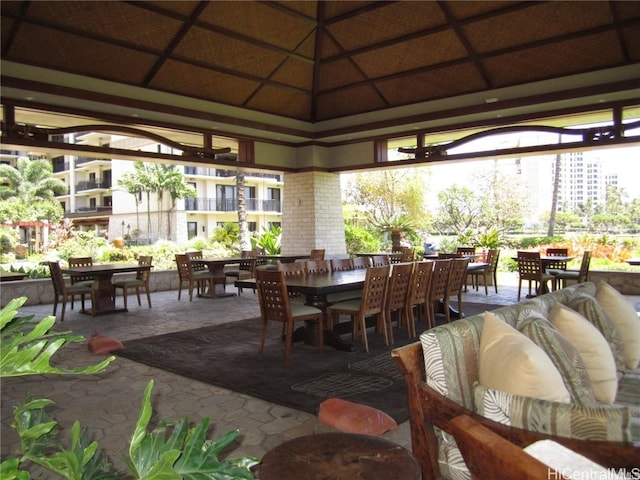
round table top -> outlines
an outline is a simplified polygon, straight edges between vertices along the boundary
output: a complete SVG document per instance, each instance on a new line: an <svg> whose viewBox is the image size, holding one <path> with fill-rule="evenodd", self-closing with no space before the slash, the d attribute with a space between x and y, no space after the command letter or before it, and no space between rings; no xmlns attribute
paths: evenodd
<svg viewBox="0 0 640 480"><path fill-rule="evenodd" d="M287 441L267 453L263 458L259 468L259 479L264 480L351 480L356 479L379 480L419 480L421 476L420 466L411 452L399 445L378 437L337 432L304 436Z"/></svg>

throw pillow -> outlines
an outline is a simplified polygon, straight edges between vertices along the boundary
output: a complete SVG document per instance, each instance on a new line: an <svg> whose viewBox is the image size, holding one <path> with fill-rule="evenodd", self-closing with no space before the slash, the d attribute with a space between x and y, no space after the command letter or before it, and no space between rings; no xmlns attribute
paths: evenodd
<svg viewBox="0 0 640 480"><path fill-rule="evenodd" d="M550 321L570 340L580 353L589 374L593 388L595 398L601 402L611 404L615 399L618 383L615 361L609 345L603 335L588 320L578 313L558 302L550 311Z"/></svg>
<svg viewBox="0 0 640 480"><path fill-rule="evenodd" d="M587 294L578 294L568 301L567 306L581 315L597 328L605 338L609 344L617 367L620 371L624 371L624 363L622 339L619 331L614 323L606 314L594 296Z"/></svg>
<svg viewBox="0 0 640 480"><path fill-rule="evenodd" d="M577 349L554 325L539 313L531 312L526 318L518 323L517 328L537 345L545 351L562 376L565 385L571 396L571 403L584 406L594 406L598 404L594 396L590 378L583 360Z"/></svg>
<svg viewBox="0 0 640 480"><path fill-rule="evenodd" d="M94 333L88 342L88 346L91 352L95 354L102 354L109 353L116 350L120 350L124 349L123 344L113 336L105 335Z"/></svg>
<svg viewBox="0 0 640 480"><path fill-rule="evenodd" d="M320 403L318 418L319 422L347 433L356 433L366 435L378 436L383 434L388 431L395 430L398 426L394 419L384 412L369 406L358 404L338 398L330 398Z"/></svg>
<svg viewBox="0 0 640 480"><path fill-rule="evenodd" d="M622 339L622 350L625 366L630 369L636 369L640 362L640 319L632 303L615 289L601 280L597 285L596 299L609 319L615 324L621 335Z"/></svg>
<svg viewBox="0 0 640 480"><path fill-rule="evenodd" d="M570 395L565 386L560 374L546 353L532 341L514 328L499 319L490 312L486 312L480 339L479 362L479 380L481 384L493 389L518 395L565 403L570 403Z"/></svg>

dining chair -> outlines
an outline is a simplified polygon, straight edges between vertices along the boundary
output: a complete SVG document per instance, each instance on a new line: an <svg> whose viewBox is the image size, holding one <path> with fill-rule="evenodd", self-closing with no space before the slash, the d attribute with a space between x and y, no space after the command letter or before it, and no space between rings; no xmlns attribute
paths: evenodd
<svg viewBox="0 0 640 480"><path fill-rule="evenodd" d="M123 290L123 294L124 308L127 309L127 291L130 289L135 289L139 306L141 306L140 289L144 287L146 294L149 308L152 308L150 294L150 269L137 271L135 278L131 279L116 280L112 282L115 292L119 288ZM152 266L153 256L146 256L140 255L138 261L138 265L143 266Z"/></svg>
<svg viewBox="0 0 640 480"><path fill-rule="evenodd" d="M238 263L238 267L233 269L228 270L224 272L225 277L229 277L238 280L253 278L255 273L256 261L256 257L243 257ZM242 288L238 286L238 294L240 295L242 292Z"/></svg>
<svg viewBox="0 0 640 480"><path fill-rule="evenodd" d="M371 260L369 256L359 256L361 257L356 257L352 259L353 268L356 269L365 269L371 267Z"/></svg>
<svg viewBox="0 0 640 480"><path fill-rule="evenodd" d="M457 247L456 253L462 255L475 255L476 251L476 247L469 247L463 246L465 247Z"/></svg>
<svg viewBox="0 0 640 480"><path fill-rule="evenodd" d="M371 257L371 266L376 267L390 265L389 255L374 255L372 256Z"/></svg>
<svg viewBox="0 0 640 480"><path fill-rule="evenodd" d="M312 274L315 273L331 273L331 262L328 260L311 260L304 263L306 273Z"/></svg>
<svg viewBox="0 0 640 480"><path fill-rule="evenodd" d="M294 323L300 321L315 321L318 332L318 349L323 352L323 332L324 328L323 321L324 316L322 310L308 305L290 303L284 272L275 270L256 270L256 279L261 318L261 329L259 347L259 352L262 353L265 341L268 321L282 322L285 341L285 360L289 359L293 341Z"/></svg>
<svg viewBox="0 0 640 480"><path fill-rule="evenodd" d="M567 262L563 260L564 261L555 261L547 263L545 269L545 273L552 274L556 272L565 271L567 270ZM546 248L545 255L549 257L564 256L564 257L568 256L568 248Z"/></svg>
<svg viewBox="0 0 640 480"><path fill-rule="evenodd" d="M93 285L94 279L93 275L87 274L74 274L70 275L71 285L78 285L80 284L87 287L91 287ZM69 257L67 262L69 267L73 268L82 267L89 267L93 265L93 261L92 257ZM71 299L71 306L73 309L74 302L74 298L72 294Z"/></svg>
<svg viewBox="0 0 640 480"><path fill-rule="evenodd" d="M452 263L452 259L439 259L434 261L433 271L427 301L427 327L432 328L436 326L435 311L435 302L444 304L444 298L446 294L446 290L451 267ZM448 309L444 311L448 323L450 321L449 316L450 314Z"/></svg>
<svg viewBox="0 0 640 480"><path fill-rule="evenodd" d="M341 259L331 259L330 264L331 262L331 271L346 271L353 270L354 268L352 259L348 258L343 258Z"/></svg>
<svg viewBox="0 0 640 480"><path fill-rule="evenodd" d="M367 335L366 317L376 316L376 331L383 333L385 345L389 345L384 311L387 285L388 285L390 265L372 267L367 269L361 298L337 303L327 307L327 315L330 329L339 322L339 315L348 315L352 322L352 339L356 337L359 331L362 337L362 341L365 351L369 351Z"/></svg>
<svg viewBox="0 0 640 480"><path fill-rule="evenodd" d="M412 330L408 320L407 307L407 298L409 291L414 264L410 261L405 263L398 263L391 266L388 286L385 301L385 326L387 329L387 335L390 345L394 343L392 323L392 314L396 313L398 327L406 325L408 335L411 336Z"/></svg>
<svg viewBox="0 0 640 480"><path fill-rule="evenodd" d="M588 250L584 250L582 258L580 268L578 271L570 270L552 272L556 283L561 282L561 288L567 288L567 280L575 281L578 283L582 283L587 281L588 277L592 252Z"/></svg>
<svg viewBox="0 0 640 480"><path fill-rule="evenodd" d="M451 260L451 266L446 288L446 292L444 296L444 303L445 315L448 323L451 319L450 312L450 300L452 296L456 296L459 316L461 319L463 315L462 308L462 292L467 274L468 263L470 263L468 258L455 258Z"/></svg>
<svg viewBox="0 0 640 480"><path fill-rule="evenodd" d="M214 276L206 263L192 262L191 260L203 259L203 251L192 251L190 252L185 252L190 261L190 268L195 279L198 295L202 295L207 289L211 297L215 296L215 285L221 285L226 289L226 276L222 275L218 276Z"/></svg>
<svg viewBox="0 0 640 480"><path fill-rule="evenodd" d="M425 318L429 318L425 310L433 271L434 261L421 261L415 263L407 296L406 303L406 308L408 324L411 330L408 335L412 338L417 336L415 326L416 323L415 310L418 314L418 320L421 320L421 310L425 312Z"/></svg>
<svg viewBox="0 0 640 480"><path fill-rule="evenodd" d="M547 284L550 281L555 282L554 276L544 272L542 268L542 264L539 251L517 251L517 259L519 279L518 286L518 301L520 301L521 295L522 281L528 281L528 296L532 297L532 283L535 283L536 288L536 292L541 294L549 291Z"/></svg>
<svg viewBox="0 0 640 480"><path fill-rule="evenodd" d="M189 292L189 301L191 302L193 298L193 291L195 287L198 296L201 292L202 288L209 285L209 288L215 288L208 270L199 270L198 273L194 271L189 254L176 254L175 256L179 277L178 300L180 300L183 286L186 282Z"/></svg>
<svg viewBox="0 0 640 480"><path fill-rule="evenodd" d="M477 292L479 288L479 280L482 276L485 291L485 295L488 295L488 281L490 278L493 284L496 294L498 293L497 276L497 266L500 254L500 250L496 249L490 249L487 253L486 264L483 268L474 270L469 272L468 275L472 279L471 283Z"/></svg>
<svg viewBox="0 0 640 480"><path fill-rule="evenodd" d="M312 249L310 253L310 260L324 260L325 254L325 249Z"/></svg>
<svg viewBox="0 0 640 480"><path fill-rule="evenodd" d="M277 266L277 271L282 271L284 276L291 276L295 275L302 276L306 275L306 262L299 261L291 262L284 262L278 261ZM289 297L292 302L304 304L305 298L302 294L294 292L289 292Z"/></svg>
<svg viewBox="0 0 640 480"><path fill-rule="evenodd" d="M93 287L93 283L89 286L81 283L75 284L68 284L65 282L59 262L52 262L47 262L49 266L54 289L54 297L53 316L56 316L57 308L59 302L61 299L62 305L60 322L64 321L67 300L73 300L74 295L79 295L81 298L81 304L83 311L85 308L85 296L89 295L92 302L92 314L95 314L95 308L94 304L95 298L95 291ZM71 309L73 309L73 303L71 303Z"/></svg>

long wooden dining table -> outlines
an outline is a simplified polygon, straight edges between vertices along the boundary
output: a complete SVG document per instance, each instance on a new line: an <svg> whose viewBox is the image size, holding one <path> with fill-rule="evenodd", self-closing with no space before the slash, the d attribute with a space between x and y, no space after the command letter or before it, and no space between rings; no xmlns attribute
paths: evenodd
<svg viewBox="0 0 640 480"><path fill-rule="evenodd" d="M149 270L153 267L149 265L127 264L96 264L89 266L60 268L63 274L74 275L89 275L93 276L95 283L95 290L93 302L93 314L96 315L118 312L124 312L129 311L125 308L116 308L114 291L112 283L112 278L114 274L121 273L128 273ZM80 313L85 313L92 314L92 310L84 311Z"/></svg>
<svg viewBox="0 0 640 480"><path fill-rule="evenodd" d="M285 276L285 282L289 292L305 295L305 303L326 312L327 302L327 295L334 293L362 289L364 285L367 270L361 269L344 271L333 271L329 273L318 273L303 275L297 275ZM353 351L353 344L349 341L343 340L339 334L329 329L325 329L323 333L325 344L344 351ZM299 328L294 332L294 341L304 341L310 344L317 344L317 335L314 322ZM235 282L236 287L256 289L256 278L239 280Z"/></svg>

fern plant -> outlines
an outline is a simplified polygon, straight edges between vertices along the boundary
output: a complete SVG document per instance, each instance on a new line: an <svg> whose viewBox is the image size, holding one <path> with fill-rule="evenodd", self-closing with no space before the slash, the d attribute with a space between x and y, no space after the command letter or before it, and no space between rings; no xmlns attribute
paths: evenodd
<svg viewBox="0 0 640 480"><path fill-rule="evenodd" d="M237 438L238 430L232 430L215 441L205 438L210 421L207 417L191 429L187 416L178 421L163 421L155 428L149 431L149 424L152 414L151 395L154 384L152 379L145 389L140 413L130 442L129 455L126 461L129 471L125 474L114 469L96 442L90 442L88 431L76 421L72 427L68 446L58 440L58 424L46 409L54 403L50 400L28 398L14 409L12 426L18 433L21 445L21 456L7 459L0 463L0 477L4 480L28 480L32 478L30 469L36 465L62 478L73 480L111 480L125 477L148 480L169 479L254 480L251 468L259 460L249 457L220 460L219 455ZM112 356L95 365L66 369L51 366L50 359L62 348L70 342L82 342L85 338L67 333L54 333L50 331L55 323L55 317L49 316L38 322L33 320L33 316L19 316L18 309L27 301L26 296L13 300L0 310L0 378L41 374L92 374L101 372L116 358Z"/></svg>

